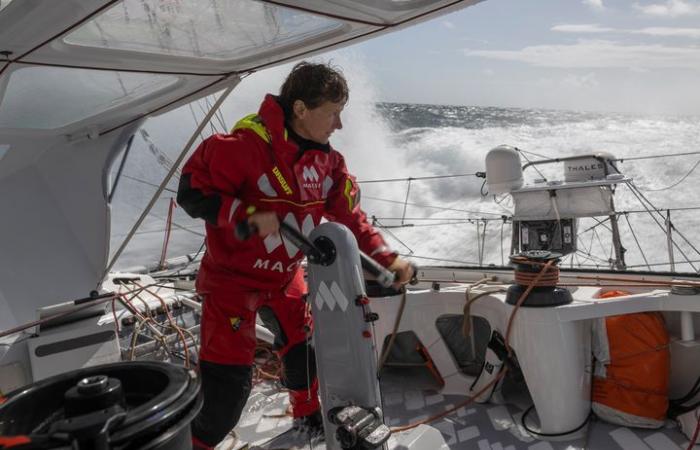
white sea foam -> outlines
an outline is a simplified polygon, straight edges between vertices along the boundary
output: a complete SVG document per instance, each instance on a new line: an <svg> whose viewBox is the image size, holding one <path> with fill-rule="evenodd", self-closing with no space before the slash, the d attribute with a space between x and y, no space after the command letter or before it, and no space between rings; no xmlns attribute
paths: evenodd
<svg viewBox="0 0 700 450"><path fill-rule="evenodd" d="M350 51L334 56L333 63L341 67L349 80L351 97L343 116L344 126L330 141L345 155L349 167L359 180L368 180L470 173L484 170L484 157L490 149L501 144L513 145L530 152L552 157L606 151L620 158L697 151L700 140L700 127L696 118L654 117L505 108L451 107L428 105L375 105L381 94L375 91L371 74L360 57ZM410 228L392 228L385 234L389 243L401 252L470 263L478 262L477 230L474 223L424 226L432 221L414 219L497 217L507 213L508 200L498 206L492 199L480 195L482 179L474 177L412 181L405 213L406 223L415 224ZM264 94L277 91L291 64L249 76L234 92L223 108L225 128L229 128L240 117L256 110ZM672 184L685 175L700 158L696 156L621 162L619 168L643 189L658 189ZM192 110L186 107L151 120L145 126L157 146L174 159L194 128L193 114L203 116L201 106L195 105ZM404 211L408 182L362 184L364 209L385 224L399 224ZM115 198L112 247L113 252L155 188L123 178ZM146 228L127 253L120 266L157 259L162 241L163 218L167 213L167 201L160 201ZM651 218L636 214L629 218L649 262L665 262L668 258L664 234ZM696 192L700 174L700 168L672 190L645 193L660 209L700 205ZM124 173L158 184L166 170L155 162L145 144L138 136ZM507 253L510 243L510 225L504 225L501 241L501 222L488 222L483 262L501 264L501 243ZM698 211L672 212L675 225L690 240L700 242L700 233L696 229ZM599 226L600 235L586 234L578 245L605 260L610 242L607 231ZM172 238L171 255L194 251L202 244L202 238L189 232L177 231ZM624 218L620 229L630 265L645 263ZM625 188L620 187L615 198L619 210L642 209L638 200ZM202 231L201 223L190 219L178 208L175 218L176 223ZM547 169L547 178L561 178L559 164ZM700 258L687 244L680 247L692 260ZM581 220L579 231L593 225L591 220ZM437 261L423 259L422 264L441 264ZM529 169L529 179L538 175ZM175 189L178 183L172 182L169 187ZM676 261L683 259L677 251Z"/></svg>

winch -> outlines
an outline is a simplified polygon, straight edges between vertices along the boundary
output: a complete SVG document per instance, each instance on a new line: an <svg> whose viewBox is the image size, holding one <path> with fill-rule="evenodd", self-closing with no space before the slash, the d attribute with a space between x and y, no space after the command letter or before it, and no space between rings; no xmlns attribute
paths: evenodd
<svg viewBox="0 0 700 450"><path fill-rule="evenodd" d="M199 395L200 381L195 372L173 365L150 361L136 361L88 367L45 379L9 394L0 405L0 436L21 438L27 445L20 448L47 449L70 448L79 450L136 449L150 449L187 450L191 448L190 422L202 407Z"/></svg>
<svg viewBox="0 0 700 450"><path fill-rule="evenodd" d="M572 295L567 289L555 286L559 281L559 268L555 265L561 260L562 254L541 250L530 250L511 256L510 260L514 265L515 284L511 285L507 291L506 302L513 305L517 304L520 298L527 289L534 284L530 292L523 302L521 306L540 307L557 306L567 304L573 301ZM546 273L540 274L543 270Z"/></svg>

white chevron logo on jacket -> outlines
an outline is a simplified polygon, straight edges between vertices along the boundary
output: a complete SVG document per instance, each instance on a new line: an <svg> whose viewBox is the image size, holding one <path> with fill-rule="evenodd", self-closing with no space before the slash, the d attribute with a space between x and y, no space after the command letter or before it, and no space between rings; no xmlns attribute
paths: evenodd
<svg viewBox="0 0 700 450"><path fill-rule="evenodd" d="M293 258L299 251L298 247L286 239L282 239L281 235L278 233L271 234L264 238L263 242L268 254L277 249L280 245L284 244L286 250L289 258ZM298 231L301 231L306 237L312 232L315 227L313 219L310 213L305 217L300 227L294 214L290 212L285 217L283 221Z"/></svg>

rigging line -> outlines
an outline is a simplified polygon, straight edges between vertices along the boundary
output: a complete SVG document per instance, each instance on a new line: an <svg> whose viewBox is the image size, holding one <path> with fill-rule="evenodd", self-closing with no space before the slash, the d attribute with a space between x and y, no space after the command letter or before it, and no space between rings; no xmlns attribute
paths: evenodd
<svg viewBox="0 0 700 450"><path fill-rule="evenodd" d="M673 223L671 223L672 227L673 230L700 256L700 252L685 236Z"/></svg>
<svg viewBox="0 0 700 450"><path fill-rule="evenodd" d="M662 188L654 189L644 189L637 187L641 190L645 192L658 192L668 190L673 188L677 186L687 179L687 177L691 175L694 170L700 165L700 160L698 160L686 174L682 176L679 180L672 184L668 186Z"/></svg>
<svg viewBox="0 0 700 450"><path fill-rule="evenodd" d="M477 249L478 265L481 266L483 261L482 258L481 240L480 237L480 224L478 220L475 222L476 228L476 235Z"/></svg>
<svg viewBox="0 0 700 450"><path fill-rule="evenodd" d="M477 219L473 220L465 220L460 222L454 221L447 222L427 223L422 223L418 224L408 223L396 225L384 225L384 229L405 228L417 228L426 227L449 226L471 224L476 223Z"/></svg>
<svg viewBox="0 0 700 450"><path fill-rule="evenodd" d="M506 222L505 220L501 223L500 238L500 248L501 262L501 266L504 266L504 248L503 243L504 231L504 227Z"/></svg>
<svg viewBox="0 0 700 450"><path fill-rule="evenodd" d="M647 206L645 201L649 203L649 204L661 217L665 219L660 210L656 209L656 207L640 192L638 190L634 184L630 182L628 182L631 192L635 195L650 216L659 227L661 229L662 233L666 234L666 228L661 224L657 218ZM671 235L671 241L673 245L681 254L689 264L690 264L694 271L698 271L697 270L688 257L682 250L679 245L675 241Z"/></svg>
<svg viewBox="0 0 700 450"><path fill-rule="evenodd" d="M155 184L142 179L137 178L126 174L124 174L123 177L153 187L158 188L159 186ZM177 191L173 189L167 187L162 190L175 194L177 194Z"/></svg>
<svg viewBox="0 0 700 450"><path fill-rule="evenodd" d="M399 256L403 256L410 257L418 259L423 259L436 261L443 262L448 262L461 264L468 265L473 265L478 266L478 262L471 262L467 261L455 260L443 258L439 258L423 256L419 256L414 254L399 254Z"/></svg>
<svg viewBox="0 0 700 450"><path fill-rule="evenodd" d="M597 230L594 229L593 231L595 238L596 236L597 241L599 244L603 253L604 255L606 251L606 249L600 238L599 233L598 235Z"/></svg>
<svg viewBox="0 0 700 450"><path fill-rule="evenodd" d="M591 233L591 236L587 252L585 252L589 254L591 253L594 240L594 236L595 237L593 233Z"/></svg>
<svg viewBox="0 0 700 450"><path fill-rule="evenodd" d="M452 178L462 177L477 176L480 172L475 173L459 174L429 176L415 177L397 178L385 179L363 180L357 182L359 183L373 183L410 181L425 180Z"/></svg>
<svg viewBox="0 0 700 450"><path fill-rule="evenodd" d="M505 206L503 204L507 196L507 195L504 194L499 202L496 195L492 196L494 197L494 201L498 207L499 207L505 212L510 215L514 213ZM511 207L513 206L511 202ZM486 182L486 180L483 181Z"/></svg>
<svg viewBox="0 0 700 450"><path fill-rule="evenodd" d="M214 116L217 120L220 126L221 126L221 131L217 130L217 132L224 133L226 133L227 129L226 125L221 112L221 108L219 108L215 114ZM205 103L207 107L211 107L210 96L206 96L204 99Z"/></svg>
<svg viewBox="0 0 700 450"><path fill-rule="evenodd" d="M571 252L570 254L564 255L561 259L559 264L560 266L564 266L567 261L567 257L569 259L569 263L573 260Z"/></svg>
<svg viewBox="0 0 700 450"><path fill-rule="evenodd" d="M205 237L205 234L200 232L196 231L197 229L191 227L187 227L180 225L175 222L172 222L173 227L190 233L200 237ZM142 235L158 233L162 233L166 231L164 227L163 229L149 230L144 230L136 232L135 235ZM122 234L116 234L112 237L117 237L126 236L126 233ZM161 220L166 220L161 217L153 216Z"/></svg>
<svg viewBox="0 0 700 450"><path fill-rule="evenodd" d="M527 151L522 149L518 149L520 152L527 153L531 155L536 156L540 158L547 159L554 159L549 156L544 155L536 153L531 151Z"/></svg>
<svg viewBox="0 0 700 450"><path fill-rule="evenodd" d="M671 228L700 256L700 250L688 239L686 237L671 221ZM637 186L630 182L630 183L641 197L648 202L651 207L666 221L666 218L659 209L654 206L650 200L645 196L641 192ZM679 250L685 258L685 254L680 249ZM661 228L666 232L665 228ZM677 249L679 247L676 244Z"/></svg>
<svg viewBox="0 0 700 450"><path fill-rule="evenodd" d="M201 237L205 236L204 234L193 230L200 229L200 228L191 227L187 227L176 222L173 222L173 226L177 228L191 233ZM134 234L138 235L147 234L157 232L162 232L166 229L159 229L157 230L145 230L139 231ZM166 222L166 218L150 211L149 216L160 221ZM165 197L160 197L157 201L169 201L172 199ZM140 207L129 202L125 202L126 205L137 208ZM114 237L124 236L127 234L115 234Z"/></svg>
<svg viewBox="0 0 700 450"><path fill-rule="evenodd" d="M189 98L194 98L198 93L205 92L215 87L223 87L227 83L231 83L234 87L242 80L238 76L238 72L232 72L225 74L220 78L209 83L202 87L178 97L173 100L145 112L134 117L130 118L123 122L99 133L99 137L122 128L132 123L140 121L145 118L149 117L174 105L180 103Z"/></svg>
<svg viewBox="0 0 700 450"><path fill-rule="evenodd" d="M115 179L109 192L108 199L108 203L111 203L122 174L123 170L134 140L135 134L132 134L127 141L126 148L122 157Z"/></svg>
<svg viewBox="0 0 700 450"><path fill-rule="evenodd" d="M596 260L600 263L608 264L611 262L610 261L593 254L577 248L577 252L580 252L581 255L587 259L592 261L596 261Z"/></svg>
<svg viewBox="0 0 700 450"><path fill-rule="evenodd" d="M639 242L635 232L633 228L632 227L627 214L624 215L624 216L632 235L635 242L637 246L648 269L651 270L651 266L650 266L645 254Z"/></svg>
<svg viewBox="0 0 700 450"><path fill-rule="evenodd" d="M144 128L140 128L139 132L143 140L147 145L148 150L149 150L156 160L157 163L166 169L170 169L173 163L169 156L159 149L151 139L149 134ZM176 177L178 180L181 175L179 168L176 173Z"/></svg>
<svg viewBox="0 0 700 450"><path fill-rule="evenodd" d="M383 229L392 237L402 245L409 251L409 254L413 254L414 252L411 248L400 239L392 232L387 228L374 216L372 216L372 218L373 222L378 224L379 227Z"/></svg>
<svg viewBox="0 0 700 450"><path fill-rule="evenodd" d="M642 198L657 212L662 219L666 220L666 218L659 209L655 207L651 201L644 195L634 183L629 182L630 187ZM700 256L700 250L698 250L692 242L686 238L684 234L679 230L671 222L672 229ZM666 232L665 228L659 224L663 231ZM679 251L685 256L683 252L682 252L679 247Z"/></svg>
<svg viewBox="0 0 700 450"><path fill-rule="evenodd" d="M212 108L206 100L206 96L201 99L199 99L196 103L203 115L209 110L206 108ZM208 124L210 129L210 134L217 134L218 132L213 121L214 120L209 120ZM216 115L214 113L214 115L212 118ZM204 100L204 105L203 103Z"/></svg>
<svg viewBox="0 0 700 450"><path fill-rule="evenodd" d="M152 197L149 203L139 218L133 226L131 230L106 267L102 277L103 278L107 275L133 236L133 235L143 222L173 176L193 145L196 140L198 135L210 120L212 116L231 92L235 86L231 85L221 94L207 115L194 132L158 188Z"/></svg>
<svg viewBox="0 0 700 450"><path fill-rule="evenodd" d="M697 260L695 260L684 262L678 262L677 261L676 266L681 265L685 265L687 264L692 266L691 262L692 263L700 263L700 259ZM670 266L670 262L665 262L663 263L654 263L648 264L648 266L653 266L651 267L660 266ZM628 269L645 267L647 264L640 264L636 265L633 265L627 266Z"/></svg>
<svg viewBox="0 0 700 450"><path fill-rule="evenodd" d="M681 207L669 208L665 208L665 210L676 211L677 211L700 210L700 206L693 206L689 207ZM647 210L627 210L625 211L617 211L617 214L636 213L646 213L649 211Z"/></svg>
<svg viewBox="0 0 700 450"><path fill-rule="evenodd" d="M591 261L593 264L588 265L584 263L582 264L579 259L579 262L578 267L587 267L585 266L599 268L602 266L609 266L609 262L604 260L596 261L596 259L592 258L586 256L586 253L578 249L576 253L584 259L584 261Z"/></svg>
<svg viewBox="0 0 700 450"><path fill-rule="evenodd" d="M191 265L196 262L196 260L200 254L204 249L206 245L206 238L202 243L197 252L190 258L189 254L187 257L191 260L182 267L172 274L175 276L179 275L186 269Z"/></svg>
<svg viewBox="0 0 700 450"><path fill-rule="evenodd" d="M481 264L483 264L483 259L485 248L486 233L486 229L488 224L488 222L484 221L483 226L483 228L481 238L481 253L479 257L480 263Z"/></svg>
<svg viewBox="0 0 700 450"><path fill-rule="evenodd" d="M493 215L501 217L503 214L489 212L468 210L428 205L423 205L410 202L406 203L402 201L386 199L370 196L364 196L363 194L363 199L368 199L390 203L401 204L401 205L406 204L410 206L425 208L429 208L449 211L453 211L466 213L473 214L480 214Z"/></svg>
<svg viewBox="0 0 700 450"><path fill-rule="evenodd" d="M193 102L189 102L188 105L190 111L193 119L194 123L198 125L199 123L198 119L196 116L194 109L192 105ZM199 136L201 141L202 141L205 139L201 131L200 130Z"/></svg>
<svg viewBox="0 0 700 450"><path fill-rule="evenodd" d="M616 162L621 162L639 160L653 159L669 157L685 156L692 155L696 155L700 154L700 151L693 151L695 152L674 153L668 154L654 155L623 158L612 159L611 161Z"/></svg>
<svg viewBox="0 0 700 450"><path fill-rule="evenodd" d="M418 221L453 221L456 223L462 223L476 220L489 221L496 221L511 220L507 217L503 216L499 218L468 217L467 218L455 217L406 217L405 220ZM381 220L401 220L401 217L381 217L371 216L374 218Z"/></svg>
<svg viewBox="0 0 700 450"><path fill-rule="evenodd" d="M604 223L609 220L610 220L610 216L606 217L606 219L602 220L603 221L595 217L590 217L597 222L597 224L602 226L608 230L608 231L612 232L612 229Z"/></svg>
<svg viewBox="0 0 700 450"><path fill-rule="evenodd" d="M583 231L579 232L577 235L577 239L581 237L586 233L590 231L591 231L599 226L603 225L606 221L610 220L609 216L602 220L603 221L598 220L596 224Z"/></svg>
<svg viewBox="0 0 700 450"><path fill-rule="evenodd" d="M521 154L522 154L525 159L535 170L545 182L547 179L537 167L537 165L533 165L532 162L519 148L515 147L515 150Z"/></svg>

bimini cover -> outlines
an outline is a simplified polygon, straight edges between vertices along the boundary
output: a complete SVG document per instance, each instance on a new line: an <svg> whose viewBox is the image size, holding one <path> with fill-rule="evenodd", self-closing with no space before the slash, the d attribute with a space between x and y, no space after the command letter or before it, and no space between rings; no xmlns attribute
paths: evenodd
<svg viewBox="0 0 700 450"><path fill-rule="evenodd" d="M614 212L611 207L612 191L608 186L590 186L565 189L552 189L557 194L553 197L548 190L524 190L512 192L515 208L513 220L557 220L557 210L559 218L576 218L608 215Z"/></svg>

